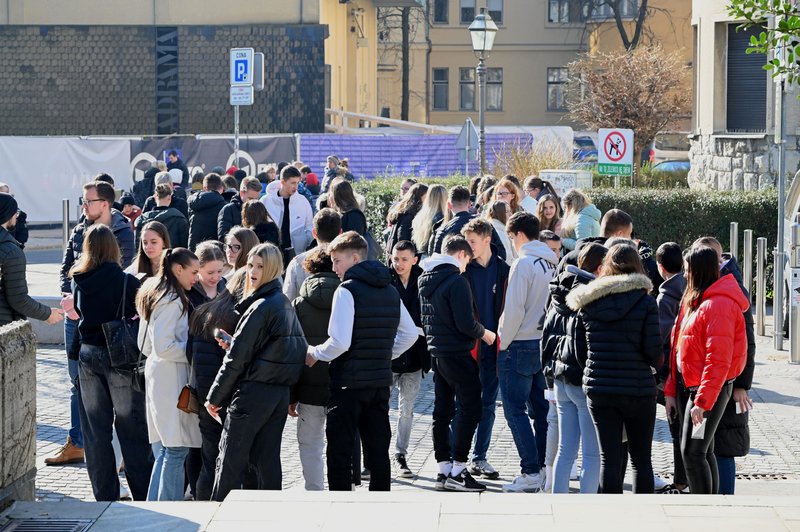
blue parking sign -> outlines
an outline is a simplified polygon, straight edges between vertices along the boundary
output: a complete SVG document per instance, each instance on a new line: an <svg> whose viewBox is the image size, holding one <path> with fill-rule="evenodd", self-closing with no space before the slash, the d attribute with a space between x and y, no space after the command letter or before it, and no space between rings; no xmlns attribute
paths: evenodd
<svg viewBox="0 0 800 532"><path fill-rule="evenodd" d="M253 76L254 52L253 48L234 48L230 50L230 81L231 85L240 86L253 85Z"/></svg>
<svg viewBox="0 0 800 532"><path fill-rule="evenodd" d="M234 61L234 74L236 82L245 82L247 78L248 64L247 59L240 59Z"/></svg>

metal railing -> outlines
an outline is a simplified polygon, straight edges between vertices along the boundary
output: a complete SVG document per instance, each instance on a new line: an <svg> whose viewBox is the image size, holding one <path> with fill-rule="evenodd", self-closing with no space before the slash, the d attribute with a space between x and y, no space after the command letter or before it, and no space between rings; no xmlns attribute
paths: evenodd
<svg viewBox="0 0 800 532"><path fill-rule="evenodd" d="M62 199L62 236L63 250L66 250L69 241L70 233L70 213L69 211L70 207L68 199Z"/></svg>
<svg viewBox="0 0 800 532"><path fill-rule="evenodd" d="M325 108L325 131L336 133L359 133L366 129L376 128L380 126L388 126L415 131L419 131L425 134L453 134L449 130L441 128L437 126L388 118L360 113L345 111L342 109L335 109Z"/></svg>

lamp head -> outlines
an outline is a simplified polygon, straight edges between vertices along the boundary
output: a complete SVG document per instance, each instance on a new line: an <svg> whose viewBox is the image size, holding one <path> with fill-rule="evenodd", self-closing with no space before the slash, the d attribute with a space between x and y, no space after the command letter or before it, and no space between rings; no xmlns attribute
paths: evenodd
<svg viewBox="0 0 800 532"><path fill-rule="evenodd" d="M494 41L498 28L491 17L486 12L486 8L481 8L479 13L469 27L473 50L475 54L481 56L486 55L492 51Z"/></svg>

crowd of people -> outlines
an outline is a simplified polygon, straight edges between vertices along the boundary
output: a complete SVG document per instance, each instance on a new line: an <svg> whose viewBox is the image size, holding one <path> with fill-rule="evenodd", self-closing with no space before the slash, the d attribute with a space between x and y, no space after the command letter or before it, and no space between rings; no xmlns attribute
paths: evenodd
<svg viewBox="0 0 800 532"><path fill-rule="evenodd" d="M45 462L53 466L85 461L96 500L118 500L122 468L133 500L223 500L232 489L282 489L281 442L287 417L297 418L296 435L306 490L346 491L368 479L370 490L389 491L392 475L415 477L407 459L415 405L423 378L432 371L434 394L432 437L437 470L436 490L479 492L500 475L489 456L498 397L520 461L503 491L568 493L570 479L578 475L581 493L621 493L630 457L634 493L734 493L735 458L749 452L748 416L755 347L749 300L737 264L713 236L702 237L685 250L671 241L654 249L634 236L634 219L618 208L601 213L584 191L570 190L561 199L550 184L538 178L478 177L466 189L406 180L382 227L368 227L364 199L353 190L351 173L332 155L322 181L303 163L281 164L276 180L211 172L202 177L202 189L181 197L188 185L166 171L153 175L153 191L140 210L127 199L118 204L111 178L103 173L83 187L83 217L72 233L61 266L62 309L48 309L18 297L10 314L57 321L65 314L65 339L71 383L71 427L66 445ZM672 484L653 474L651 456L657 404L665 407L676 460ZM14 198L0 191L0 252L5 252L18 216ZM109 324L122 321L137 342L135 361L109 342ZM390 396L397 388L398 424L390 427Z"/></svg>

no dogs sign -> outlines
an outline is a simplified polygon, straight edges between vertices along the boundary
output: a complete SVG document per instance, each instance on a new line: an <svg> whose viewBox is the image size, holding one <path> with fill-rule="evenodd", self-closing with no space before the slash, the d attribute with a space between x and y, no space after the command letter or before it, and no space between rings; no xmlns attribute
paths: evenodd
<svg viewBox="0 0 800 532"><path fill-rule="evenodd" d="M599 129L598 136L598 172L600 175L623 176L628 176L632 175L633 166L634 144L634 134L632 130L628 129L604 129Z"/></svg>

